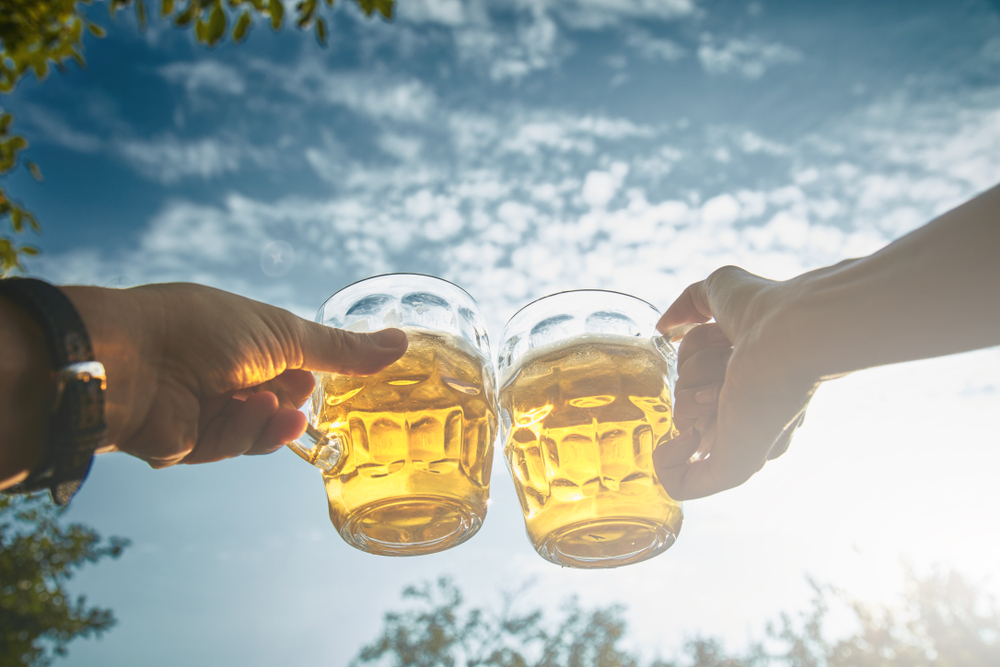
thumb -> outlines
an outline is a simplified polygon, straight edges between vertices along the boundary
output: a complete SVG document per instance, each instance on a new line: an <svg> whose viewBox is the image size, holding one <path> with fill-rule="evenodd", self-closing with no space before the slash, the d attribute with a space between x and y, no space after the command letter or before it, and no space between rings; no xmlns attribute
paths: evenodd
<svg viewBox="0 0 1000 667"><path fill-rule="evenodd" d="M750 273L736 266L726 266L716 270L705 280L690 285L665 312L657 324L657 329L667 336L683 325L703 323L714 318L731 341L736 341L746 326L753 323L746 320L755 296L774 282Z"/></svg>
<svg viewBox="0 0 1000 667"><path fill-rule="evenodd" d="M682 337L690 327L683 326L703 323L708 321L714 317L707 298L707 279L688 286L663 314L657 324L657 330L669 338Z"/></svg>
<svg viewBox="0 0 1000 667"><path fill-rule="evenodd" d="M299 340L302 357L302 368L313 371L332 372L348 375L371 375L390 365L406 352L408 345L407 335L402 330L392 328L370 333L355 333L303 320Z"/></svg>

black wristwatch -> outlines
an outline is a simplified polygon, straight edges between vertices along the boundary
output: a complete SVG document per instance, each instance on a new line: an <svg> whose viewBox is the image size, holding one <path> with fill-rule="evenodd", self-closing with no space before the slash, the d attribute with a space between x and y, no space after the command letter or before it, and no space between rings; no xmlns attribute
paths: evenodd
<svg viewBox="0 0 1000 667"><path fill-rule="evenodd" d="M105 371L103 365L95 360L89 337L82 320L69 298L58 288L46 282L30 278L0 278L0 294L24 310L42 329L52 365L57 394L46 424L46 450L41 464L22 482L5 490L6 493L28 493L48 489L56 504L65 505L75 495L89 472L95 451L101 446L105 435L104 409Z"/></svg>

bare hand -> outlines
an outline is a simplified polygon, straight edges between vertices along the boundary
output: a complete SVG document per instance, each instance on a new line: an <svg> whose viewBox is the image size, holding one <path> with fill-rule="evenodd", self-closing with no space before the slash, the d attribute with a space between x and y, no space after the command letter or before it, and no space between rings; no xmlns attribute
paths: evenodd
<svg viewBox="0 0 1000 667"><path fill-rule="evenodd" d="M774 336L774 313L784 297L785 284L766 280L736 267L725 267L714 272L707 280L689 286L661 317L657 328L665 334L680 325L705 323L714 317L717 322L696 327L686 334L679 351L674 420L682 434L654 451L654 463L658 479L673 499L684 500L710 495L742 484L772 459L784 453L819 381L799 375L786 360L779 337Z"/></svg>
<svg viewBox="0 0 1000 667"><path fill-rule="evenodd" d="M106 414L110 444L102 451L119 450L135 455L157 468L183 463L206 463L245 454L267 454L301 435L305 427L305 417L297 409L313 391L312 371L327 371L353 375L373 374L400 358L408 347L405 334L395 328L371 334L351 333L304 320L281 309L212 288L189 284L163 284L119 290L79 287L64 288L83 316L95 346L95 356L107 368Z"/></svg>

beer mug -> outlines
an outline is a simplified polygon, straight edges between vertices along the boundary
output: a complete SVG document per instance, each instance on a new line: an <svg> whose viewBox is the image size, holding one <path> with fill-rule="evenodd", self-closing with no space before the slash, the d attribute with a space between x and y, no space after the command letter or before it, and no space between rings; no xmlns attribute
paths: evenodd
<svg viewBox="0 0 1000 667"><path fill-rule="evenodd" d="M505 326L500 347L500 408L505 457L513 478L531 542L541 557L562 566L581 568L608 568L639 562L663 552L674 543L682 523L682 505L670 498L656 479L652 459L653 450L677 435L672 416L672 393L676 377L676 350L655 331L660 312L646 302L624 294L600 290L580 290L560 293L536 300L516 313Z"/></svg>
<svg viewBox="0 0 1000 667"><path fill-rule="evenodd" d="M317 322L359 333L393 327L404 329L410 342L406 354L383 371L365 378L320 372L308 411L310 427L291 449L323 471L332 522L346 543L367 552L398 557L438 552L464 542L479 530L486 515L496 424L495 378L488 339L478 305L468 293L443 279L415 274L390 274L362 280L337 292L318 309Z"/></svg>

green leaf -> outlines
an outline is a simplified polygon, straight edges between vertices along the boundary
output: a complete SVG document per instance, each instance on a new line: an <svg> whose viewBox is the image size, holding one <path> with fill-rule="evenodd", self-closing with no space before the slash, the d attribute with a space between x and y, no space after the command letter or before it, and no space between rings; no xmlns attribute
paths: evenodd
<svg viewBox="0 0 1000 667"><path fill-rule="evenodd" d="M35 75L37 79L42 80L47 76L48 70L48 63L45 61L40 61L33 64L33 68Z"/></svg>
<svg viewBox="0 0 1000 667"><path fill-rule="evenodd" d="M210 46L213 46L219 42L225 34L226 24L226 16L220 4L216 4L210 14L207 33Z"/></svg>
<svg viewBox="0 0 1000 667"><path fill-rule="evenodd" d="M13 228L15 232L20 233L23 231L22 211L17 208L13 208L10 213L11 221Z"/></svg>
<svg viewBox="0 0 1000 667"><path fill-rule="evenodd" d="M29 171L35 179L37 181L42 182L43 178L42 174L37 164L32 161L26 161L26 165Z"/></svg>
<svg viewBox="0 0 1000 667"><path fill-rule="evenodd" d="M106 36L106 31L100 26L91 22L87 22L87 30L94 36L98 38L102 38Z"/></svg>
<svg viewBox="0 0 1000 667"><path fill-rule="evenodd" d="M297 22L299 28L306 28L314 16L316 9L316 4L317 0L303 0L296 5L296 7L300 15L300 16Z"/></svg>
<svg viewBox="0 0 1000 667"><path fill-rule="evenodd" d="M325 20L322 18L318 18L316 25L316 33L318 42L323 46L326 46L327 42L327 30Z"/></svg>
<svg viewBox="0 0 1000 667"><path fill-rule="evenodd" d="M175 17L174 22L177 27L184 27L190 24L195 15L195 4L192 2L186 9Z"/></svg>
<svg viewBox="0 0 1000 667"><path fill-rule="evenodd" d="M280 0L269 0L268 9L271 19L272 26L274 30L279 30L282 25L284 13L284 8Z"/></svg>
<svg viewBox="0 0 1000 667"><path fill-rule="evenodd" d="M208 23L200 18L199 18L195 26L195 34L196 38L199 42L207 44L209 42L208 37Z"/></svg>
<svg viewBox="0 0 1000 667"><path fill-rule="evenodd" d="M20 252L26 255L32 256L36 256L39 254L39 250L32 246L23 246L20 248Z"/></svg>
<svg viewBox="0 0 1000 667"><path fill-rule="evenodd" d="M377 10L387 19L391 19L393 15L394 0L356 0L358 5L367 16L371 16L372 13Z"/></svg>
<svg viewBox="0 0 1000 667"><path fill-rule="evenodd" d="M144 33L147 23L147 15L144 0L136 0L136 15L140 31Z"/></svg>
<svg viewBox="0 0 1000 667"><path fill-rule="evenodd" d="M175 8L174 0L161 0L160 11L161 18L165 18L172 14Z"/></svg>
<svg viewBox="0 0 1000 667"><path fill-rule="evenodd" d="M245 38L252 23L252 19L249 11L244 11L237 21L233 31L233 38L234 42L239 43Z"/></svg>

